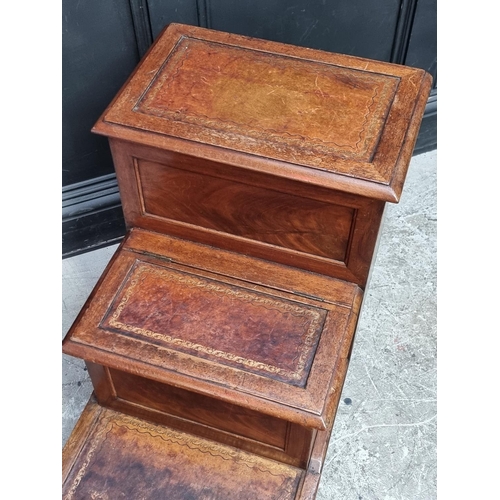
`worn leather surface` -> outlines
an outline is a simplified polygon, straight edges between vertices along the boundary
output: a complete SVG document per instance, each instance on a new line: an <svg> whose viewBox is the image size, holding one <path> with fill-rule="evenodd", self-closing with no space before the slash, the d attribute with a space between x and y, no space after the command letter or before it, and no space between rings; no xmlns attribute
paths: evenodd
<svg viewBox="0 0 500 500"><path fill-rule="evenodd" d="M187 273L139 262L134 267L129 274L121 292L102 325L124 334L135 334L149 342L158 343L177 350L297 385L304 385L327 314L325 310L245 289Z"/></svg>
<svg viewBox="0 0 500 500"><path fill-rule="evenodd" d="M146 114L197 125L218 132L231 133L242 150L252 149L252 141L266 142L279 153L280 148L293 148L310 154L316 151L367 161L372 155L399 81L396 77L351 70L333 65L319 65L312 62L243 48L184 37L177 44L152 84L136 106L136 110Z"/></svg>
<svg viewBox="0 0 500 500"><path fill-rule="evenodd" d="M300 469L162 426L157 425L104 408L96 420L63 485L63 500L116 500L120 499L133 500L189 500L236 499L243 500L290 499L294 498L304 471Z"/></svg>

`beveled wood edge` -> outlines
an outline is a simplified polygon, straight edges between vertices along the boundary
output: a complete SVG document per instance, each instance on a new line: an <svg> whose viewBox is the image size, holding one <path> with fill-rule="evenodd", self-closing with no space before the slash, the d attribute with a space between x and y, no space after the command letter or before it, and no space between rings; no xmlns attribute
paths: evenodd
<svg viewBox="0 0 500 500"><path fill-rule="evenodd" d="M343 383L347 372L348 361L344 359L345 368L342 379L342 384L339 391L335 394L334 403L334 413L330 422L325 430L318 430L316 436L312 449L309 461L306 470L306 474L297 498L297 500L314 500L319 485L331 435L334 423L334 419L342 390Z"/></svg>
<svg viewBox="0 0 500 500"><path fill-rule="evenodd" d="M342 191L312 186L306 183L269 175L261 172L256 173L247 169L244 180L241 176L239 169L235 169L223 163L182 154L171 151L114 138L110 138L109 142L112 148L116 145L120 146L120 150L124 149L125 155L132 162L136 170L136 162L143 161L162 164L170 168L184 171L246 185L280 193L286 193L292 196L328 203L337 203L341 200L341 204L352 209L360 209L368 203L372 203L378 201L359 197ZM181 164L176 164L180 158Z"/></svg>
<svg viewBox="0 0 500 500"><path fill-rule="evenodd" d="M369 71L384 74L387 67L391 67L396 77L402 77L408 74L409 67L399 64L379 61L358 56L344 54L313 48L298 46L293 44L268 40L235 33L231 33L213 29L173 22L165 26L157 38L161 38L167 30L171 33L171 40L176 40L181 36L197 38L217 43L221 43L236 47L242 47L260 52L277 54L308 61L338 65L347 63L353 69L363 71L367 70L366 64L369 63Z"/></svg>
<svg viewBox="0 0 500 500"><path fill-rule="evenodd" d="M324 415L325 427L326 430L330 429L333 425L335 418L349 363L349 355L353 345L363 297L363 294L360 290L354 300L353 305L342 340L342 347L338 354L335 367L332 373L332 377L330 383L330 391L329 396L325 399L325 403L322 414Z"/></svg>
<svg viewBox="0 0 500 500"><path fill-rule="evenodd" d="M326 402L324 412L326 417L327 429L332 428L336 415L341 394L347 373L350 360L350 354L354 343L357 325L359 318L360 309L362 298L360 295L357 310L351 313L346 330L346 336L349 340L343 342L343 346L338 358L338 369L336 369L333 376L331 385L333 396Z"/></svg>
<svg viewBox="0 0 500 500"><path fill-rule="evenodd" d="M65 338L69 337L75 325L80 322L87 309L106 277L110 268L111 268L118 257L119 257L120 253L126 242L128 235L126 235L122 240L109 261L99 278L80 311L70 327L64 339L63 340L63 345Z"/></svg>
<svg viewBox="0 0 500 500"><path fill-rule="evenodd" d="M425 73L422 82L419 93L412 115L410 123L399 154L390 184L392 186L394 186L394 193L396 197L396 202L400 201L408 169L418 136L418 133L428 100L429 95L431 90L433 81L432 77L429 73Z"/></svg>
<svg viewBox="0 0 500 500"><path fill-rule="evenodd" d="M388 185L329 171L268 158L184 139L162 135L158 133L136 129L120 125L103 122L93 127L92 132L108 137L142 145L169 150L179 153L223 163L227 165L258 172L262 172L272 175L301 182L306 182L311 185L333 189L343 192L395 203L398 202L398 197L392 187Z"/></svg>
<svg viewBox="0 0 500 500"><path fill-rule="evenodd" d="M123 366L123 355L113 353L66 338L63 345L63 353L97 364L101 364L110 368L136 374L140 374L146 378L211 397L232 403L301 425L318 429L325 429L324 417L305 411L254 395L242 392L236 401L234 391L231 387L220 386L214 382L207 382L198 378L196 387L191 386L195 377L168 371L168 379L164 375L165 370L160 370L144 361L135 359L130 362L131 366ZM213 393L214 385L219 389L216 397Z"/></svg>
<svg viewBox="0 0 500 500"><path fill-rule="evenodd" d="M86 441L87 440L104 408L99 405L95 397L94 393L92 393L71 434L66 442L62 452L62 482L65 482Z"/></svg>

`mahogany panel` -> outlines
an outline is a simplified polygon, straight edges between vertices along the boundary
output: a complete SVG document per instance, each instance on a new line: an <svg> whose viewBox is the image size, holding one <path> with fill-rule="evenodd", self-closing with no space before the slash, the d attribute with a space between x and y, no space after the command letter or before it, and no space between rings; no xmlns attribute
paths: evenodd
<svg viewBox="0 0 500 500"><path fill-rule="evenodd" d="M353 208L296 196L274 190L257 187L212 176L191 172L154 162L137 159L136 166L143 205L144 214L157 216L287 248L340 261L345 261L351 229L355 212Z"/></svg>
<svg viewBox="0 0 500 500"><path fill-rule="evenodd" d="M258 441L285 450L288 426L287 422L246 408L198 394L116 370L111 369L110 374L112 383L116 391L116 397L128 401L172 415L184 418L207 426Z"/></svg>
<svg viewBox="0 0 500 500"><path fill-rule="evenodd" d="M86 361L99 405L130 415L242 449L266 457L303 468L307 466L316 431L246 408L148 379Z"/></svg>

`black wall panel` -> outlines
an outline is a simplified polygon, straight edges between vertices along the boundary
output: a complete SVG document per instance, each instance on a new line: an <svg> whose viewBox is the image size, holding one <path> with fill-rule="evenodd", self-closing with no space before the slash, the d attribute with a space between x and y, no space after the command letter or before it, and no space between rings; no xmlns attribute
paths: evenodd
<svg viewBox="0 0 500 500"><path fill-rule="evenodd" d="M153 38L157 37L165 26L171 23L179 23L191 25L199 25L198 18L198 8L196 0L172 0L168 1L162 0L149 0L148 3Z"/></svg>
<svg viewBox="0 0 500 500"><path fill-rule="evenodd" d="M235 2L231 0L207 0L209 7L208 25L212 28L265 39L330 51L389 61L399 13L399 0L379 0L375 2L368 0L353 1L349 0L331 0L291 2L287 0L254 0L250 2Z"/></svg>
<svg viewBox="0 0 500 500"><path fill-rule="evenodd" d="M90 129L138 62L138 55L128 0L65 0L63 4L62 99L62 139L63 185L68 185L113 172L113 168L106 139L90 133Z"/></svg>
<svg viewBox="0 0 500 500"><path fill-rule="evenodd" d="M412 27L407 54L404 62L408 65L421 68L427 71L433 76L434 80L433 86L437 89L437 0L419 0L416 9L415 17Z"/></svg>

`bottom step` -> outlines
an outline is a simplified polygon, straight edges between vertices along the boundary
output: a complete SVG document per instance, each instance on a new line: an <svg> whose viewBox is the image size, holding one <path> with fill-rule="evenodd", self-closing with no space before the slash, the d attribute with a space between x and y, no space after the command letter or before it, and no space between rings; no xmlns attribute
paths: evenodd
<svg viewBox="0 0 500 500"><path fill-rule="evenodd" d="M260 499L298 499L314 497L319 475L308 473L304 470L166 427L150 423L100 406L92 396L63 451L63 499L105 499L150 500L167 499L171 500Z"/></svg>

